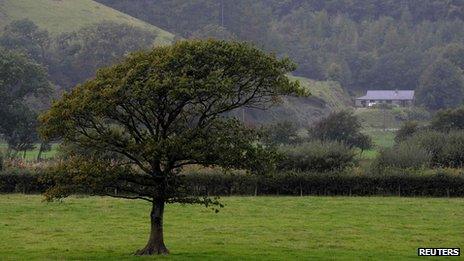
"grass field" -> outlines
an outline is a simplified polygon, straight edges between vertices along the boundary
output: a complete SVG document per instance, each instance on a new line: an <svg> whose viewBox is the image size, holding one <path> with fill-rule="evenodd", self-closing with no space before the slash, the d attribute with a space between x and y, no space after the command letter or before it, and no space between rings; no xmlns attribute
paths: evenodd
<svg viewBox="0 0 464 261"><path fill-rule="evenodd" d="M59 144L52 144L52 147L50 151L48 151L42 152L42 159L49 159L55 157L58 151L57 151ZM24 158L28 161L33 161L37 160L37 158L39 151L40 144L36 144L36 149L29 151L26 152L26 157ZM0 153L5 153L5 152L7 148L7 144L5 143L0 142ZM18 153L17 157L23 157L23 153Z"/></svg>
<svg viewBox="0 0 464 261"><path fill-rule="evenodd" d="M165 229L165 240L172 253L166 260L241 260L245 259L274 260L338 259L349 260L402 260L416 257L417 247L464 247L464 199L405 198L385 197L232 197L222 199L226 206L216 215L210 210L197 206L169 205L166 210ZM61 203L43 203L41 196L3 195L0 199L0 260L84 259L88 260L141 259L131 256L131 252L143 246L147 238L149 205L143 202L96 197L70 198Z"/></svg>
<svg viewBox="0 0 464 261"><path fill-rule="evenodd" d="M171 44L175 36L168 32L137 19L133 17L101 4L91 0L0 0L0 29L12 21L26 18L31 20L41 28L48 30L52 34L75 31L85 26L105 21L128 24L141 28L155 32L157 35L156 44Z"/></svg>
<svg viewBox="0 0 464 261"><path fill-rule="evenodd" d="M356 108L355 113L363 123L364 127L370 129L396 129L401 128L402 122L396 119L392 109L388 109L384 110L375 108Z"/></svg>

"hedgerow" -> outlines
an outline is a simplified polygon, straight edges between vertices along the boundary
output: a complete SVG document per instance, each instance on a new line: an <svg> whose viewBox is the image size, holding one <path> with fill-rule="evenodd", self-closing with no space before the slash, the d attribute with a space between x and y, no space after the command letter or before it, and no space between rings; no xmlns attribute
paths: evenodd
<svg viewBox="0 0 464 261"><path fill-rule="evenodd" d="M321 173L289 171L264 175L253 175L243 172L232 171L224 172L219 170L206 172L198 171L185 174L182 179L186 190L193 195L223 196L228 195L315 195L338 196L373 196L378 195L453 197L464 197L464 174L462 170L452 169L420 170L389 168L381 174L370 173L360 174L353 174L350 170ZM46 174L26 172L12 172L8 173L2 172L0 176L0 193L42 193L52 184L44 184L42 176Z"/></svg>

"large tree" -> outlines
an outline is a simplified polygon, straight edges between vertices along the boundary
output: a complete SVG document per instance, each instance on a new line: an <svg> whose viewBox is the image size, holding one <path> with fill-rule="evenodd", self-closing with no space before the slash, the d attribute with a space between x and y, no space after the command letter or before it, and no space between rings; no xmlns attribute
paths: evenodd
<svg viewBox="0 0 464 261"><path fill-rule="evenodd" d="M43 64L47 64L49 60L48 54L51 40L47 31L39 29L38 26L28 19L21 20L17 20L12 22L6 26L0 38L0 44L7 49L26 54L37 62Z"/></svg>
<svg viewBox="0 0 464 261"><path fill-rule="evenodd" d="M308 130L312 138L327 141L339 141L351 147L356 147L363 150L372 147L372 142L369 136L362 133L362 125L358 117L350 111L341 111L332 113L326 118L319 121Z"/></svg>
<svg viewBox="0 0 464 261"><path fill-rule="evenodd" d="M420 80L420 85L417 91L417 101L429 109L434 110L458 107L463 104L464 98L464 78L460 70L453 64L449 61L444 59L436 62L428 67L423 73Z"/></svg>
<svg viewBox="0 0 464 261"><path fill-rule="evenodd" d="M168 254L163 238L163 216L165 204L179 202L209 205L217 202L208 198L192 197L182 189L181 169L193 164L258 170L267 157L267 152L256 142L257 134L235 119L225 114L243 106L265 108L276 101L280 95L299 93L298 83L291 82L285 75L296 67L287 59L278 59L246 44L210 40L206 41L183 41L167 47L158 47L150 51L135 53L118 65L98 71L96 78L77 87L54 104L50 110L41 117L41 133L48 138L59 138L79 151L58 169L62 174L55 179L56 185L45 194L50 198L65 197L76 191L85 191L97 194L144 200L152 203L150 236L146 246L135 253L139 255ZM124 194L115 194L114 189L118 190Z"/></svg>
<svg viewBox="0 0 464 261"><path fill-rule="evenodd" d="M8 51L4 49L0 48L0 134L3 134L11 148L15 150L23 150L29 148L37 135L34 127L36 120L36 114L29 108L25 104L25 99L33 95L46 94L51 90L45 69L24 55Z"/></svg>

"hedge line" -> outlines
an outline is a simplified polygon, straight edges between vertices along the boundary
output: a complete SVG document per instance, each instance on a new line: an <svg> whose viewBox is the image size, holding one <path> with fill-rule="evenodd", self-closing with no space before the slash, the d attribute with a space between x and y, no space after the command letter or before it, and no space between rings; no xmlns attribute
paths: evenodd
<svg viewBox="0 0 464 261"><path fill-rule="evenodd" d="M337 195L350 196L364 196L385 195L410 196L457 197L464 197L464 174L452 174L444 172L437 172L432 174L422 175L408 173L400 175L361 175L333 173L317 174L288 172L279 174L263 176L255 176L238 173L227 173L211 172L209 173L194 173L185 175L185 182L189 191L194 195L216 195L220 196L229 195L320 195L333 196ZM0 193L43 193L48 186L39 182L39 174L29 173L0 173Z"/></svg>

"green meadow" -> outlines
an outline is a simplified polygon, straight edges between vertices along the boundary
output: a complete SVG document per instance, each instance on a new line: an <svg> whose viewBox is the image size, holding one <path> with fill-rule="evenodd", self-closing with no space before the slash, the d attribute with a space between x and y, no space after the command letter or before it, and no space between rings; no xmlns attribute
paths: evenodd
<svg viewBox="0 0 464 261"><path fill-rule="evenodd" d="M37 160L37 157L39 153L40 144L35 144L35 149L27 151L25 152L27 153L22 152L18 152L17 157L22 158L23 158L27 161L33 161ZM58 151L59 144L52 144L51 150L42 152L42 154L41 158L44 159L49 159L53 158L57 155ZM0 142L0 154L5 154L7 150L8 145L5 143Z"/></svg>
<svg viewBox="0 0 464 261"><path fill-rule="evenodd" d="M302 260L312 259L325 260L402 260L417 257L417 247L464 247L464 199L434 198L361 197L231 197L222 199L226 206L218 213L200 206L169 205L166 209L165 222L165 240L172 253L167 257L151 257L146 259L187 260ZM145 202L124 200L102 197L69 198L61 202L45 203L39 195L0 195L0 260L36 260L53 259L64 260L75 259L86 260L145 259L132 256L132 252L145 244L148 236L148 217L150 206Z"/></svg>

